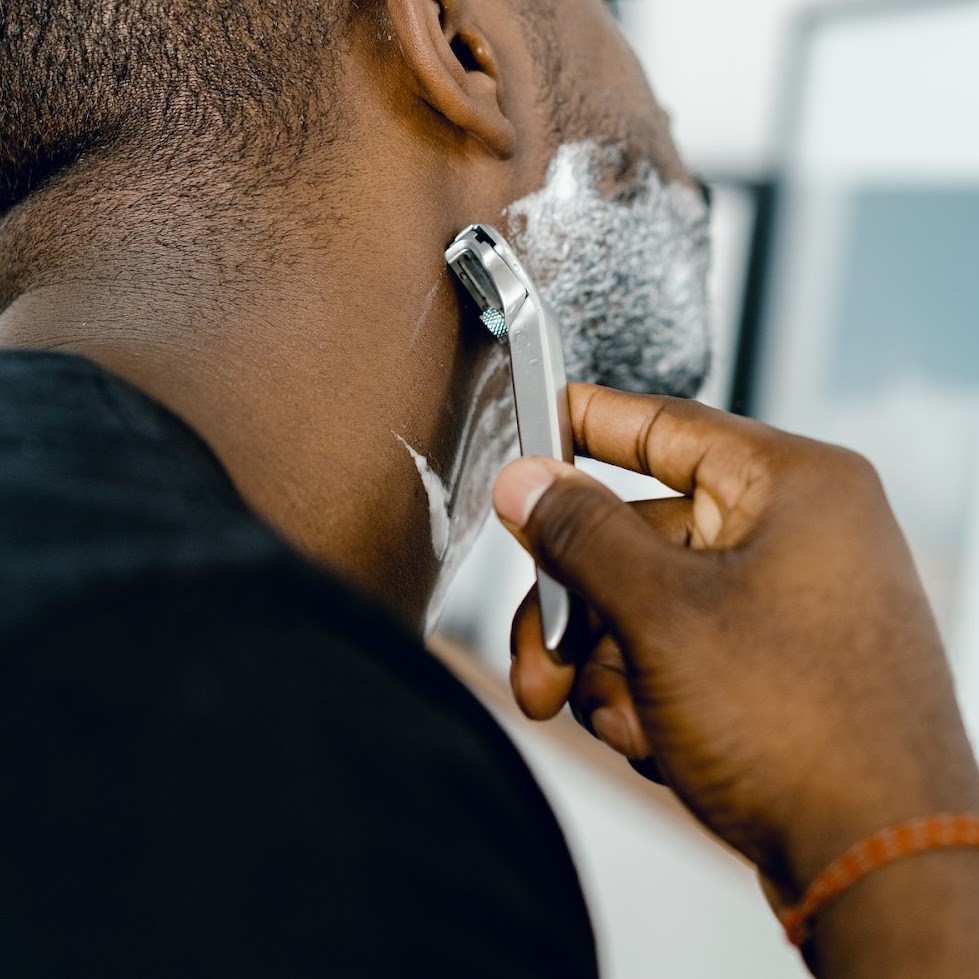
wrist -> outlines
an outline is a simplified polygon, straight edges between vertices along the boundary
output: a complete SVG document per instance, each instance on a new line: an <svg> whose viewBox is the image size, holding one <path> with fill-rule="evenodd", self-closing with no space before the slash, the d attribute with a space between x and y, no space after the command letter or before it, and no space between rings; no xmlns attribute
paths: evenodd
<svg viewBox="0 0 979 979"><path fill-rule="evenodd" d="M919 853L883 867L864 878L824 908L814 922L810 940L805 948L807 959L816 976L846 977L850 979L885 975L892 979L926 975L954 979L973 975L979 955L979 849L947 849Z"/></svg>
<svg viewBox="0 0 979 979"><path fill-rule="evenodd" d="M915 855L941 849L979 849L979 813L943 813L918 818L888 827L860 841L846 851L823 870L809 887L801 901L778 912L789 939L795 944L802 945L808 937L812 921L843 894L850 890L869 875L887 866Z"/></svg>
<svg viewBox="0 0 979 979"><path fill-rule="evenodd" d="M818 784L838 786L838 791L820 793L799 808L800 816L791 822L785 834L783 857L787 889L796 902L823 870L853 845L885 829L910 820L942 813L979 813L979 774L971 747L963 731L960 744L931 766L923 764L910 767L902 774L909 777L875 778L869 775L859 781L840 777L830 780L820 779Z"/></svg>
<svg viewBox="0 0 979 979"><path fill-rule="evenodd" d="M919 818L945 813L979 813L979 781L971 792L947 793L943 799L915 802L908 800L896 801L890 805L872 805L860 810L854 808L825 819L798 834L796 842L790 845L786 866L790 888L795 900L800 899L813 882L831 863L856 844L888 828Z"/></svg>

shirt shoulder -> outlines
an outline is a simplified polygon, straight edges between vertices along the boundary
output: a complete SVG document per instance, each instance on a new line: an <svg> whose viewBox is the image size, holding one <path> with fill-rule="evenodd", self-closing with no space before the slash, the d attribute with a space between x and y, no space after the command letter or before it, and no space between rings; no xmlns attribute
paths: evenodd
<svg viewBox="0 0 979 979"><path fill-rule="evenodd" d="M214 977L377 976L594 976L596 955L581 890L558 824L520 756L482 706L382 607L306 563L244 507L223 471L196 436L147 398L76 357L2 354L0 364L0 766L5 775L0 933L5 976L65 975ZM49 938L50 921L59 922L57 942Z"/></svg>
<svg viewBox="0 0 979 979"><path fill-rule="evenodd" d="M40 947L54 970L77 968L81 956L97 974L159 975L516 976L594 976L597 967L588 916L570 857L554 817L515 749L467 690L374 608L336 592L300 568L269 565L180 580L138 580L105 594L4 652L0 672L0 764L17 807L6 806L5 837L19 842L5 863L5 887L17 900L0 925L7 962L36 962ZM41 941L51 919L65 923L64 942ZM10 976L47 974L25 966Z"/></svg>

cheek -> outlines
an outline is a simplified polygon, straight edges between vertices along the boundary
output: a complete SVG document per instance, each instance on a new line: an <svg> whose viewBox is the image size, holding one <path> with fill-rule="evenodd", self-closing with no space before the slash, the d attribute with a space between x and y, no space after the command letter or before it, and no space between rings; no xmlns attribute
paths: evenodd
<svg viewBox="0 0 979 979"><path fill-rule="evenodd" d="M454 545L476 525L477 531L488 511L495 477L506 463L515 457L518 447L515 410L513 401L508 359L503 345L496 345L474 395L473 404L462 433L457 457L449 483L452 494L452 539Z"/></svg>
<svg viewBox="0 0 979 979"><path fill-rule="evenodd" d="M651 161L664 181L684 183L695 188L696 183L683 165L672 139L670 118L656 100L642 65L603 3L588 3L589 11L568 28L562 53L562 70L557 92L564 107L559 131L562 141L611 139L628 145L631 155Z"/></svg>
<svg viewBox="0 0 979 979"><path fill-rule="evenodd" d="M503 466L517 456L519 449L508 362L504 347L494 347L490 360L475 389L471 410L462 431L458 453L449 482L451 496L449 542L427 611L426 631L430 633L437 624L443 610L450 586L460 566L468 554L490 511L493 483Z"/></svg>

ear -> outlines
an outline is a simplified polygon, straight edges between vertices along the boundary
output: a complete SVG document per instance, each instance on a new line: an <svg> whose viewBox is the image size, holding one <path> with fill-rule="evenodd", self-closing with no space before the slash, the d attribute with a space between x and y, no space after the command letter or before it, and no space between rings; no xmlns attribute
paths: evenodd
<svg viewBox="0 0 979 979"><path fill-rule="evenodd" d="M490 41L477 25L472 14L474 4L469 0L386 0L390 24L409 68L416 78L425 101L450 123L482 142L490 152L503 159L512 156L516 142L516 130L502 107L500 69Z"/></svg>

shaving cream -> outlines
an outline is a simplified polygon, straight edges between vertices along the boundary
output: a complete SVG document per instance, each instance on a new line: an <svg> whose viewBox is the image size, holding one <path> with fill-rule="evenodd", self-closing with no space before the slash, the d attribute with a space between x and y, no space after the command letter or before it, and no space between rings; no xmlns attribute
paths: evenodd
<svg viewBox="0 0 979 979"><path fill-rule="evenodd" d="M630 168L625 151L619 144L582 142L562 145L551 163L544 188L510 206L504 214L507 237L553 311L562 334L568 378L630 390L693 396L704 381L710 359L708 283L710 256L708 209L698 192L682 184L663 184L653 166L644 160ZM441 480L417 451L400 439L411 454L429 498L433 550L442 564L426 615L426 633L437 625L452 580L489 513L493 483L501 468L518 454L517 427L505 346L497 344L476 388L452 470Z"/></svg>
<svg viewBox="0 0 979 979"><path fill-rule="evenodd" d="M506 212L510 242L534 280L544 301L551 306L561 331L568 379L606 385L623 390L693 397L701 387L710 363L709 306L710 229L708 209L699 191L681 183L663 184L650 161L631 162L621 143L581 142L563 145L552 160L544 189L512 205Z"/></svg>
<svg viewBox="0 0 979 979"><path fill-rule="evenodd" d="M489 510L493 483L500 470L520 453L508 358L503 344L495 344L475 390L459 440L459 448L451 471L443 480L434 472L429 461L400 436L395 435L410 454L421 477L428 499L433 552L440 563L439 572L426 613L426 635L433 631L442 613L450 586L460 565L469 552L484 523Z"/></svg>
<svg viewBox="0 0 979 979"><path fill-rule="evenodd" d="M409 453L413 460L429 501L429 512L433 551L440 562L444 560L448 549L450 534L449 501L449 491L446 485L430 466L428 459L417 451L399 435L395 435Z"/></svg>

